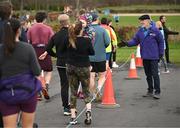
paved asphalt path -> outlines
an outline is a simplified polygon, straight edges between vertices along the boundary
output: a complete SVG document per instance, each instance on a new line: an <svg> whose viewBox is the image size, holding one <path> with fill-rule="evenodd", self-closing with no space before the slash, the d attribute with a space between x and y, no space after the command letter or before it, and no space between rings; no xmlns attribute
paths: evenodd
<svg viewBox="0 0 180 128"><path fill-rule="evenodd" d="M146 93L147 84L145 79L144 70L140 69L137 70L138 74L141 78L141 80L127 80L123 79L128 75L128 66L121 69L113 69L113 83L115 95L116 103L120 104L120 108L108 109L103 109L96 106L100 103L93 103L92 112L92 121L93 119L92 125L88 126L84 124L85 113L83 113L78 120L79 124L71 127L116 127L120 128L133 127L178 127L180 128L180 67L172 66L170 68L170 74L160 74L161 82L161 88L162 92L160 100L155 100L152 98L143 98L142 95ZM44 100L39 102L36 113L36 122L38 123L39 127L60 128L66 127L70 117L63 116L63 112L62 103L60 97L60 86L58 74L56 69L54 68L52 80L49 91L52 99L48 101ZM84 103L82 100L78 100L78 113L85 107Z"/></svg>

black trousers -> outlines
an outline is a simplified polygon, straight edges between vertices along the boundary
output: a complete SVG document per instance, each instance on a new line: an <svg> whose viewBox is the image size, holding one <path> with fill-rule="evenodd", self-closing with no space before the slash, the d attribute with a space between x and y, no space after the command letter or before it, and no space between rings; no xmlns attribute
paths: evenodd
<svg viewBox="0 0 180 128"><path fill-rule="evenodd" d="M3 122L1 112L0 115L0 128L3 128Z"/></svg>
<svg viewBox="0 0 180 128"><path fill-rule="evenodd" d="M69 108L69 86L66 70L66 65L65 61L61 59L62 60L57 60L57 65L62 67L57 67L58 72L59 74L61 86L61 95L62 103L64 104L62 104L64 108Z"/></svg>
<svg viewBox="0 0 180 128"><path fill-rule="evenodd" d="M165 41L166 49L165 50L165 54L166 62L169 63L170 62L169 57L169 46L167 41Z"/></svg>
<svg viewBox="0 0 180 128"><path fill-rule="evenodd" d="M160 94L161 90L160 89L160 79L158 73L158 60L143 60L144 71L145 71L147 83L148 83L148 91L149 93L153 93L154 89L155 90L155 94ZM154 81L154 85L153 87L153 83Z"/></svg>
<svg viewBox="0 0 180 128"><path fill-rule="evenodd" d="M113 58L113 62L116 62L116 51L114 52L112 52Z"/></svg>
<svg viewBox="0 0 180 128"><path fill-rule="evenodd" d="M110 54L109 62L109 66L112 70L112 51Z"/></svg>

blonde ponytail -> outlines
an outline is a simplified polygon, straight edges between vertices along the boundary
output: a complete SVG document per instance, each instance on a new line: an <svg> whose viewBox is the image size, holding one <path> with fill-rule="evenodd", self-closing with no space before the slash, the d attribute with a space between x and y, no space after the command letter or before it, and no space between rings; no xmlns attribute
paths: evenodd
<svg viewBox="0 0 180 128"><path fill-rule="evenodd" d="M77 38L74 31L74 26L72 25L70 25L69 29L68 33L69 31L69 44L70 42L69 46L73 46L71 47L76 48L75 42Z"/></svg>
<svg viewBox="0 0 180 128"><path fill-rule="evenodd" d="M75 41L76 43L77 37L80 33L82 29L82 23L83 22L79 21L77 22L76 22L74 26L72 24L69 28L69 40L70 44L68 44L74 48L76 48Z"/></svg>

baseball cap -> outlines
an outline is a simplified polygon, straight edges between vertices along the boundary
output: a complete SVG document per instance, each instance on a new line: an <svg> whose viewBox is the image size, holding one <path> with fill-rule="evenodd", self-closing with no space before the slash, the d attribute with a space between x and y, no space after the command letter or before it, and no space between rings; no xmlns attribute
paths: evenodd
<svg viewBox="0 0 180 128"><path fill-rule="evenodd" d="M97 13L93 12L91 13L92 17L92 21L96 21L98 18L99 17Z"/></svg>

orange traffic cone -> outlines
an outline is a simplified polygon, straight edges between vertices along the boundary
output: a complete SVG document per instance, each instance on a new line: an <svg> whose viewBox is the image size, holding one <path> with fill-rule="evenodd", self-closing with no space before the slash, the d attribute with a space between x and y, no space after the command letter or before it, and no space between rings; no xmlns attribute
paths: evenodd
<svg viewBox="0 0 180 128"><path fill-rule="evenodd" d="M82 91L82 85L80 81L79 84L79 85L77 93L77 97L81 99L84 99L84 95Z"/></svg>
<svg viewBox="0 0 180 128"><path fill-rule="evenodd" d="M46 88L44 75L44 71L42 70L40 79L42 86L42 91L44 98L48 100L49 99L50 99L48 92Z"/></svg>
<svg viewBox="0 0 180 128"><path fill-rule="evenodd" d="M134 53L132 53L131 58L130 67L128 75L128 77L124 79L139 79L141 78L137 76L137 73L135 64Z"/></svg>
<svg viewBox="0 0 180 128"><path fill-rule="evenodd" d="M140 51L140 45L137 46L136 55L136 67L143 67L143 62L141 58Z"/></svg>
<svg viewBox="0 0 180 128"><path fill-rule="evenodd" d="M121 106L118 104L116 104L114 96L114 92L112 80L112 74L109 68L107 71L107 75L106 79L107 78L105 82L104 92L102 98L102 103L98 105L98 107L103 108L116 108Z"/></svg>

